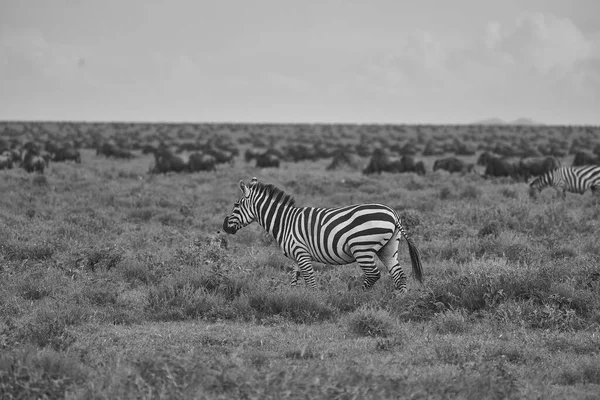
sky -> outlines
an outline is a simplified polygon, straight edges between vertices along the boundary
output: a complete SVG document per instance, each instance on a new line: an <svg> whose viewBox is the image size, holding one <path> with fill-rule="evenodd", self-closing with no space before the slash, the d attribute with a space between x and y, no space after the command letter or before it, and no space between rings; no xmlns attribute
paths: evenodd
<svg viewBox="0 0 600 400"><path fill-rule="evenodd" d="M470 123L494 117L508 121L523 117L545 124L600 125L600 1L596 0L362 0L17 0L1 0L0 5L0 120L43 120L173 122L362 123Z"/></svg>

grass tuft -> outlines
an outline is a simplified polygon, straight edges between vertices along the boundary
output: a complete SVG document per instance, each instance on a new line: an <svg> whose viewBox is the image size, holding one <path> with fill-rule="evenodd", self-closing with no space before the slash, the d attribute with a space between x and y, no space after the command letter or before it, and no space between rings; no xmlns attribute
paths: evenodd
<svg viewBox="0 0 600 400"><path fill-rule="evenodd" d="M359 336L382 337L386 337L390 336L394 328L394 320L387 311L380 309L362 308L349 315L348 328L350 332Z"/></svg>

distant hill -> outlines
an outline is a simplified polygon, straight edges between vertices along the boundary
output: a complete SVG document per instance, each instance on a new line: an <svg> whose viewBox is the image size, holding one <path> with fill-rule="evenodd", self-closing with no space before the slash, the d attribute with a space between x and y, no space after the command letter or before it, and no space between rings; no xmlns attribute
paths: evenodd
<svg viewBox="0 0 600 400"><path fill-rule="evenodd" d="M483 120L475 122L474 124L477 125L504 125L507 123L506 122L499 118L488 118Z"/></svg>
<svg viewBox="0 0 600 400"><path fill-rule="evenodd" d="M519 118L509 123L512 125L543 125L540 123L536 122L529 118Z"/></svg>
<svg viewBox="0 0 600 400"><path fill-rule="evenodd" d="M529 118L519 118L509 122L507 122L499 118L493 117L478 121L473 124L478 125L543 125L543 124L536 122Z"/></svg>

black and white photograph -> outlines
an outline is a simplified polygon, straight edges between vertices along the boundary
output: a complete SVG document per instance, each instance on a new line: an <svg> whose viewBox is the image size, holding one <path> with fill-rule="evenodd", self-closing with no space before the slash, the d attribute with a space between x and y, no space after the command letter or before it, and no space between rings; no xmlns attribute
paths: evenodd
<svg viewBox="0 0 600 400"><path fill-rule="evenodd" d="M596 0L304 0L1 0L0 5L0 399L207 399L475 399L600 399L600 1Z"/></svg>

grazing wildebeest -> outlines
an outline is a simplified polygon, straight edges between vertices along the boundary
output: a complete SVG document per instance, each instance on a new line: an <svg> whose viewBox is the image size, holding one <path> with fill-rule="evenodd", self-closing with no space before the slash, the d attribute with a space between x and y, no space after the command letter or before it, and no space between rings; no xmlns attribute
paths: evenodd
<svg viewBox="0 0 600 400"><path fill-rule="evenodd" d="M384 172L393 172L397 173L412 172L420 174L425 174L424 164L421 161L416 163L413 156L405 155L398 159L393 159L381 149L375 149L367 166L363 171L363 174L379 173Z"/></svg>
<svg viewBox="0 0 600 400"><path fill-rule="evenodd" d="M56 148L52 156L52 161L57 162L70 161L74 161L77 163L81 163L81 155L79 151L73 148L70 147L66 148Z"/></svg>
<svg viewBox="0 0 600 400"><path fill-rule="evenodd" d="M256 167L262 168L273 167L277 167L277 169L280 165L280 161L279 157L276 156L278 155L273 154L268 151L256 157Z"/></svg>
<svg viewBox="0 0 600 400"><path fill-rule="evenodd" d="M433 171L440 169L445 170L451 173L458 172L473 172L474 168L474 164L468 164L461 160L455 157L449 157L445 158L439 159L434 162Z"/></svg>
<svg viewBox="0 0 600 400"><path fill-rule="evenodd" d="M233 152L226 150L221 149L216 147L212 145L210 145L203 149L204 153L212 155L216 160L216 164L224 164L228 163L233 164L235 160Z"/></svg>
<svg viewBox="0 0 600 400"><path fill-rule="evenodd" d="M33 151L28 151L26 150L23 157L22 166L28 173L36 172L43 173L46 166L46 162L42 156Z"/></svg>
<svg viewBox="0 0 600 400"><path fill-rule="evenodd" d="M12 169L13 165L12 158L8 152L3 152L0 156L0 170L5 169Z"/></svg>
<svg viewBox="0 0 600 400"><path fill-rule="evenodd" d="M360 161L357 157L356 153L350 149L339 149L337 153L333 158L331 162L325 169L329 171L338 169L344 167L348 167L351 169L356 169L360 168Z"/></svg>
<svg viewBox="0 0 600 400"><path fill-rule="evenodd" d="M533 157L521 159L519 162L519 165L517 169L517 176L527 181L532 177L538 176L543 174L549 171L559 168L561 165L560 161L556 158L552 156L545 157Z"/></svg>
<svg viewBox="0 0 600 400"><path fill-rule="evenodd" d="M115 145L111 143L106 142L97 148L96 155L103 155L107 157L111 157L127 159L134 158L134 156L132 152L128 150L120 148Z"/></svg>
<svg viewBox="0 0 600 400"><path fill-rule="evenodd" d="M198 152L190 154L189 159L187 165L188 172L209 171L216 171L216 161L215 157L209 154L205 154Z"/></svg>
<svg viewBox="0 0 600 400"><path fill-rule="evenodd" d="M173 154L167 149L159 149L154 152L155 162L155 166L150 171L150 173L166 173L171 171L174 172L182 172L188 170L188 166L182 157Z"/></svg>
<svg viewBox="0 0 600 400"><path fill-rule="evenodd" d="M256 148L248 148L244 153L244 160L247 162L254 160L259 156L265 152L265 150L264 149Z"/></svg>
<svg viewBox="0 0 600 400"><path fill-rule="evenodd" d="M597 157L596 155L586 151L576 151L574 159L572 165L573 166L596 165L600 164L600 156Z"/></svg>
<svg viewBox="0 0 600 400"><path fill-rule="evenodd" d="M488 152L484 152L478 159L477 164L486 166L484 176L501 177L516 177L518 168L518 163L511 160L507 158L502 157L502 158Z"/></svg>

